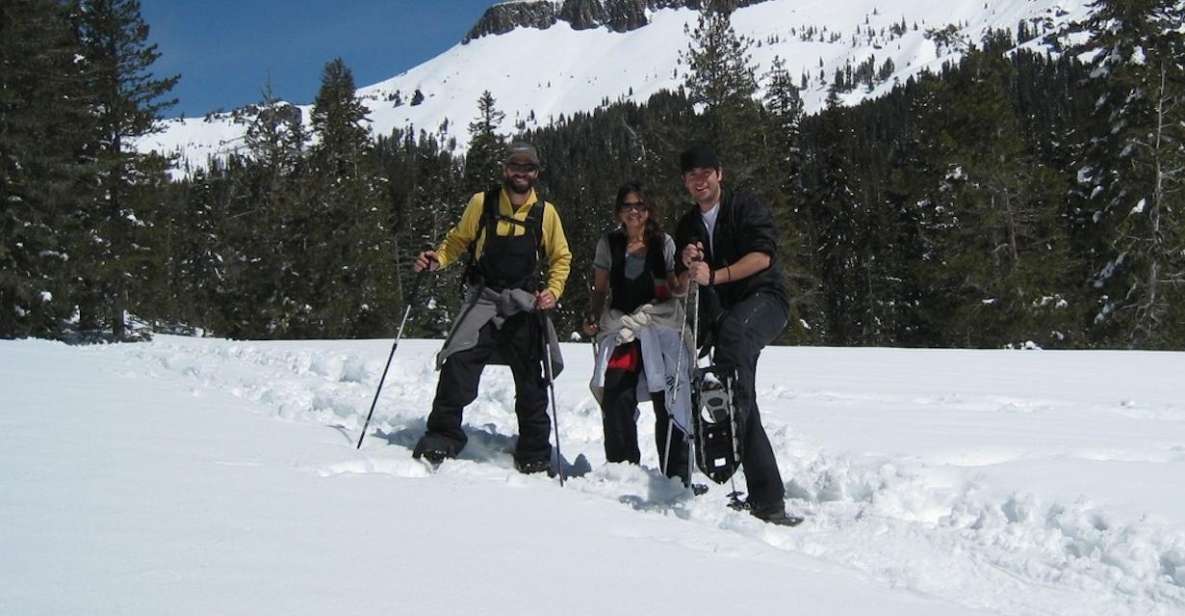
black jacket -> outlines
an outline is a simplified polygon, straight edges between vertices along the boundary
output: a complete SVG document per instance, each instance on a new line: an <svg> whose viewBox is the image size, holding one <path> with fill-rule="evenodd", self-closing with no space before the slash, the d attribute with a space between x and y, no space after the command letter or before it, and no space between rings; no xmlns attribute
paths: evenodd
<svg viewBox="0 0 1185 616"><path fill-rule="evenodd" d="M739 261L741 257L751 252L761 252L770 256L771 263L768 268L747 278L730 283L719 283L714 287L722 308L726 310L754 294L763 293L775 297L788 307L788 299L777 255L778 236L771 210L755 196L749 193L723 190L712 243L707 240L707 232L697 205L693 204L678 222L675 235L677 255L689 244L699 241L703 243L709 265L715 270ZM678 255L675 264L677 274L687 271Z"/></svg>

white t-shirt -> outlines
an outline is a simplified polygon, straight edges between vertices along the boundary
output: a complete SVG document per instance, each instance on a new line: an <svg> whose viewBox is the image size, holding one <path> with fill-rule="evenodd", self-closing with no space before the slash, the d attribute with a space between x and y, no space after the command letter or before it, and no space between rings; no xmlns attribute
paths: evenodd
<svg viewBox="0 0 1185 616"><path fill-rule="evenodd" d="M714 231L720 210L720 205L718 201L713 207L706 212L701 210L700 214L708 233L709 250L714 253L714 247L713 243Z"/></svg>

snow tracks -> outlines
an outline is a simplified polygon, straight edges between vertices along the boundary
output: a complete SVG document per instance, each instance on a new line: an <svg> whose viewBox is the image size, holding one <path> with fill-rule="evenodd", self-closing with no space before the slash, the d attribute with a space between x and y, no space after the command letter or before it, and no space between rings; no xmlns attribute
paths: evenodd
<svg viewBox="0 0 1185 616"><path fill-rule="evenodd" d="M1135 491L1135 507L1096 502L1091 486L1110 487L1109 495L1139 481L1145 465L1185 462L1185 446L1155 448L1145 456L1027 442L1022 421L1008 419L1048 408L1081 413L1054 391L1041 400L1027 395L1005 400L976 394L984 383L945 384L930 397L878 393L873 386L810 396L787 387L777 367L763 376L759 393L765 423L781 465L791 509L808 517L799 529L772 528L724 506L729 486L713 486L707 495L692 499L679 484L658 475L651 416L644 410L639 420L643 467L603 463L599 410L586 389L589 359L585 346L566 346L568 367L556 387L569 488L583 495L618 501L645 513L730 532L739 546L752 541L860 571L881 583L1000 614L1185 614L1185 531L1179 519L1161 514ZM352 449L389 349L387 341L252 343L163 337L152 343L111 347L151 376L173 380L196 395L215 390L249 401L258 411L283 420L327 425L343 432L341 460L312 470L316 474L382 473L405 478L429 477L427 468L409 456L422 430L435 388L434 355L439 342L410 340L401 343L361 453ZM504 368L487 368L478 399L465 413L471 442L459 460L444 463L437 475L449 481L544 485L548 478L515 474L509 457L516 431L513 383ZM862 410L862 429L881 434L883 446L871 451L856 437L846 442L827 428L838 404ZM940 423L945 431L932 438L948 444L917 455L903 453L888 440L908 437L910 425L923 432ZM1017 437L976 443L960 439L982 429L983 407L992 406L991 426L1016 429ZM812 350L783 351L767 349L762 366L801 362ZM1185 424L1173 409L1160 409L1169 425ZM1086 476L1082 489L1058 478ZM1095 437L1102 439L1111 424L1101 424ZM1132 434L1129 442L1144 442L1146 435Z"/></svg>

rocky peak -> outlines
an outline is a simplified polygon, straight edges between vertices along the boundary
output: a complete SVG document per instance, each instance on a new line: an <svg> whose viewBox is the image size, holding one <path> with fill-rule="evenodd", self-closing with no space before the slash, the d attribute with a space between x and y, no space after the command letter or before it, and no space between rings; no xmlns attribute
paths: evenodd
<svg viewBox="0 0 1185 616"><path fill-rule="evenodd" d="M489 7L461 42L466 43L481 36L504 34L521 27L541 29L546 29L557 22L557 3L549 0L503 2Z"/></svg>
<svg viewBox="0 0 1185 616"><path fill-rule="evenodd" d="M490 7L463 39L463 43L488 35L504 34L518 28L547 29L559 21L567 22L573 29L581 30L605 27L616 32L624 32L641 28L648 24L647 11L670 8L700 8L705 0L519 0L497 4ZM767 0L736 0L736 6L743 7Z"/></svg>

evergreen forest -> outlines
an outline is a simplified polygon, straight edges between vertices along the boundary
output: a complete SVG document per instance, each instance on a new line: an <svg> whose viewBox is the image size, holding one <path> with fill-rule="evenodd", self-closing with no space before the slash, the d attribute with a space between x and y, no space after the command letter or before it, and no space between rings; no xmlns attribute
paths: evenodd
<svg viewBox="0 0 1185 616"><path fill-rule="evenodd" d="M896 84L889 94L848 107L842 95L873 77L874 67L832 77L827 109L804 115L797 77L780 60L761 73L748 56L754 42L734 33L726 8L704 8L681 53L690 74L683 86L640 102L607 100L590 112L562 116L541 129L507 126L494 96L484 93L467 127L423 127L373 135L350 68L338 58L326 62L308 124L295 107L277 100L266 83L249 113L243 150L198 164L135 151L129 144L154 130L174 102L169 93L178 79L152 73L158 53L135 0L6 0L0 4L0 337L38 337L78 341L134 340L155 332L211 335L241 339L378 338L394 336L408 301L413 311L405 336L443 337L460 306L459 267L417 280L410 267L416 253L441 241L469 198L498 180L501 151L510 136L535 143L544 159L540 190L559 210L574 257L572 274L555 318L564 336L576 331L587 306L594 244L613 225L612 204L619 184L635 179L647 186L668 229L689 206L678 173L678 152L695 140L713 143L723 161L726 186L755 193L773 208L782 233L780 260L792 300L792 317L780 343L798 345L1072 349L1100 348L1185 350L1185 28L1185 5L1175 0L1097 0L1073 34L1035 46L1025 24L972 41L941 70ZM461 151L449 131L466 130L468 147Z"/></svg>

